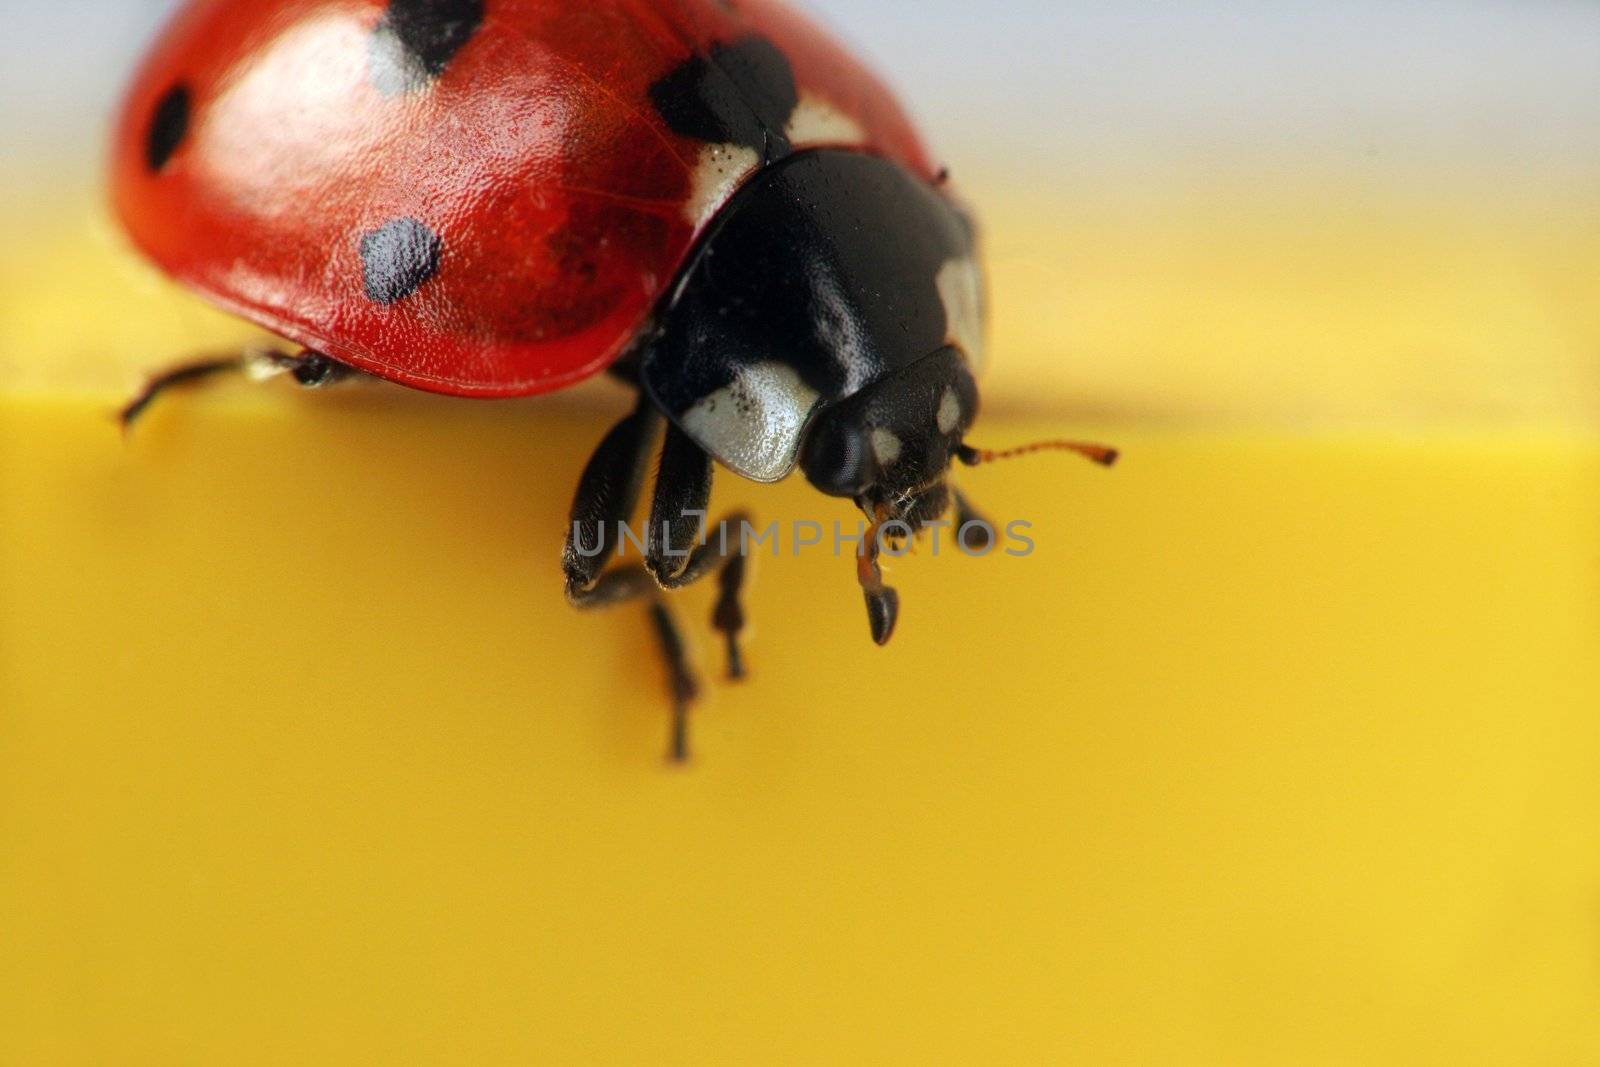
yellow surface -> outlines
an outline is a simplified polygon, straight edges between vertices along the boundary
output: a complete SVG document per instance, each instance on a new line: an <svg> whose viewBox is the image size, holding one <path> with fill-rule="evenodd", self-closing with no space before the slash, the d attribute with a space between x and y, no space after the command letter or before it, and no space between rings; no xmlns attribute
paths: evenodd
<svg viewBox="0 0 1600 1067"><path fill-rule="evenodd" d="M696 725L699 761L688 773L665 769L661 680L638 612L576 617L560 601L555 563L571 486L590 446L625 400L604 385L558 400L475 405L369 385L321 395L234 384L172 400L125 446L105 414L141 367L244 335L152 281L68 213L38 216L0 262L0 919L0 1063L594 1063L1581 1064L1600 1061L1600 656L1600 452L1587 394L1600 323L1561 266L1596 248L1534 227L1466 256L1457 227L1421 224L1380 285L1355 267L1380 242L1370 231L1307 246L1301 225L1227 240L1065 220L1052 243L1011 202L992 213L1001 298L1000 357L982 440L1002 444L1070 428L1115 439L1129 459L1113 474L1055 458L968 473L963 482L994 517L1032 520L1039 550L1027 559L914 558L893 565L906 615L893 647L871 648L849 563L816 553L758 564L751 682L715 691ZM796 483L767 489L723 478L717 500L781 519L850 517ZM682 597L702 664L715 667L705 588ZM1280 274L1285 259L1332 279L1319 297ZM1306 329L1292 311L1322 301L1326 330ZM1283 369L1288 345L1325 389ZM1421 248L1456 249L1447 271Z"/></svg>

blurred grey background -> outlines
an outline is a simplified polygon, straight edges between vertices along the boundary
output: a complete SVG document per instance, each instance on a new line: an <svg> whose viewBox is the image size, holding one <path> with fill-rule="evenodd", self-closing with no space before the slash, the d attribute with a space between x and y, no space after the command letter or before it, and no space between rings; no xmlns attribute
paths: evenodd
<svg viewBox="0 0 1600 1067"><path fill-rule="evenodd" d="M1460 164L1516 171L1536 185L1590 181L1600 172L1600 3L1588 0L955 0L809 0L807 6L868 55L894 80L951 163L998 177L1053 173L1092 179L1140 172L1153 163L1257 159L1272 165L1353 165L1377 157L1391 176ZM134 59L175 4L174 0L6 0L7 28L0 52L0 137L7 159L87 157L86 147L99 151L104 122Z"/></svg>

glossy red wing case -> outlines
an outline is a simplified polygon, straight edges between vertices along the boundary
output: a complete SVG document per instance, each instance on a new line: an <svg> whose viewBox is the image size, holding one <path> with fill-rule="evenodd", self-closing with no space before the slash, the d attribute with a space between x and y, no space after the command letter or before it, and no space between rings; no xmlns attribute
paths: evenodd
<svg viewBox="0 0 1600 1067"><path fill-rule="evenodd" d="M508 396L545 392L596 374L626 350L676 275L709 219L762 159L676 130L659 111L659 87L694 62L717 64L721 48L756 37L771 43L791 67L800 102L785 132L793 148L846 145L891 158L930 180L933 168L903 112L878 80L812 24L771 0L432 0L198 0L183 8L155 46L128 94L112 152L114 206L137 244L165 270L210 299L291 340L368 372L418 388L461 395Z"/></svg>

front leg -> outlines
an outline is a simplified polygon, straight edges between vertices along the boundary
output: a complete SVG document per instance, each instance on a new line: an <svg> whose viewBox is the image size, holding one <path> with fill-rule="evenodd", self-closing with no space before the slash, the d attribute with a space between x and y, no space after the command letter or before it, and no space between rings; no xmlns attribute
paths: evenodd
<svg viewBox="0 0 1600 1067"><path fill-rule="evenodd" d="M619 528L631 518L644 484L650 452L660 419L647 395L642 393L634 410L610 431L595 451L580 478L573 505L562 558L568 599L577 607L597 606L594 594L604 567L615 550L620 536Z"/></svg>
<svg viewBox="0 0 1600 1067"><path fill-rule="evenodd" d="M743 533L750 520L744 512L728 516L716 527L716 536L703 536L713 477L712 459L677 427L669 424L662 445L642 564L626 564L603 571L613 550L623 546L617 529L634 512L650 441L645 420L657 418L647 401L610 433L592 458L580 482L564 555L568 600L579 608L601 608L658 595L661 590L676 590L692 584L715 572L721 572L721 594L713 616L713 627L727 636L730 677L738 679L745 673L737 642L746 622L739 602L748 569L743 553Z"/></svg>
<svg viewBox="0 0 1600 1067"><path fill-rule="evenodd" d="M605 569L622 540L621 528L633 515L645 480L650 452L661 419L646 394L641 394L635 410L617 424L601 442L583 472L575 495L563 555L566 597L573 606L589 611L635 600L650 600L650 617L668 673L668 688L673 710L671 753L674 762L686 762L689 754L688 728L689 710L701 690L690 663L680 627L651 574L640 566Z"/></svg>
<svg viewBox="0 0 1600 1067"><path fill-rule="evenodd" d="M741 602L748 566L743 550L743 535L750 518L742 513L725 517L717 527L715 538L707 536L706 521L713 480L713 460L704 450L676 426L669 426L663 443L647 540L646 567L663 588L674 589L691 584L713 571L719 571L720 596L712 617L713 628L725 636L729 679L738 680L746 676L740 641L746 622Z"/></svg>
<svg viewBox="0 0 1600 1067"><path fill-rule="evenodd" d="M700 540L706 520L713 479L713 463L710 456L675 424L667 429L662 445L646 541L646 566L663 587L670 587L689 566L694 545Z"/></svg>
<svg viewBox="0 0 1600 1067"><path fill-rule="evenodd" d="M287 373L302 387L315 388L336 383L361 373L355 369L319 353L307 351L294 355L274 350L257 349L228 357L192 361L174 366L151 377L137 394L118 413L122 427L127 430L139 419L158 397L175 388L208 380L226 374L241 374L256 381Z"/></svg>
<svg viewBox="0 0 1600 1067"><path fill-rule="evenodd" d="M726 637L730 678L743 678L744 668L738 641L745 622L739 599L746 571L741 545L747 517L740 513L724 521L716 536L699 545L711 489L712 460L677 428L669 424L662 447L643 561L604 569L609 558L622 544L617 528L632 514L640 490L656 415L647 400L607 436L585 470L574 505L564 559L567 599L581 609L603 608L637 600L650 600L652 620L668 667L673 708L672 759L681 762L688 758L688 715L700 689L688 662L682 634L661 593L681 588L719 571L722 588L712 625Z"/></svg>

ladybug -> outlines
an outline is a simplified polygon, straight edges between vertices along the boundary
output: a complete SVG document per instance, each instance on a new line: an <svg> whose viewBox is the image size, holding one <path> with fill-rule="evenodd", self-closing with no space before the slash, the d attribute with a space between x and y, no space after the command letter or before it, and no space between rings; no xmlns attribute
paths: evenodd
<svg viewBox="0 0 1600 1067"><path fill-rule="evenodd" d="M712 623L727 639L730 676L742 676L739 538L701 536L715 465L757 482L778 482L798 468L823 493L856 501L872 525L857 558L873 639L889 641L899 604L879 571L880 531L911 532L950 513L974 515L946 479L953 459L972 465L994 457L965 443L980 405L976 379L984 358L985 292L973 224L895 98L861 62L800 15L771 0L190 0L158 40L127 95L111 153L113 206L138 248L185 286L295 344L299 349L183 364L155 377L122 413L129 423L165 388L233 369L286 371L307 387L365 374L432 392L489 399L546 393L606 372L637 387L638 404L600 443L579 482L563 563L567 597L580 608L646 600L671 667L675 756L687 755L687 710L698 688L661 593L719 573L722 591ZM606 564L659 454L643 565ZM1056 441L1037 446L1072 449L1109 465L1110 449Z"/></svg>

